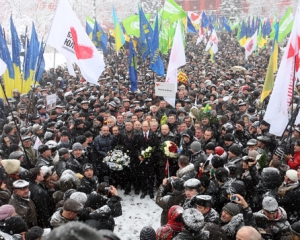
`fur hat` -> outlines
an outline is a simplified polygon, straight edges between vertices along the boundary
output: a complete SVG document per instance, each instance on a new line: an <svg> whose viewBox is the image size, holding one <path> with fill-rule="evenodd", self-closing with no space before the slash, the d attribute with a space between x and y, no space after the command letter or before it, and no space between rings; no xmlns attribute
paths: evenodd
<svg viewBox="0 0 300 240"><path fill-rule="evenodd" d="M5 170L5 171L7 174L11 174L18 173L20 169L20 161L15 159L7 159L9 160L5 159L7 160L2 160L2 165Z"/></svg>
<svg viewBox="0 0 300 240"><path fill-rule="evenodd" d="M297 171L292 169L288 170L287 169L286 175L291 181L296 182L298 181Z"/></svg>
<svg viewBox="0 0 300 240"><path fill-rule="evenodd" d="M191 232L195 233L200 231L203 228L204 224L204 218L201 212L200 213L197 209L191 208L187 208L189 209L184 210L182 216L182 217L184 228Z"/></svg>

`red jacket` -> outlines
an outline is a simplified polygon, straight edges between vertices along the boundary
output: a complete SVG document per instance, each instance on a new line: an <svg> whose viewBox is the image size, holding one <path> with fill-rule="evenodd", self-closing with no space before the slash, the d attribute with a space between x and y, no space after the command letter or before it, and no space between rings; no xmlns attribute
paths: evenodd
<svg viewBox="0 0 300 240"><path fill-rule="evenodd" d="M294 159L292 162L289 158L288 163L288 164L291 169L297 170L300 165L300 152L295 152L294 155Z"/></svg>

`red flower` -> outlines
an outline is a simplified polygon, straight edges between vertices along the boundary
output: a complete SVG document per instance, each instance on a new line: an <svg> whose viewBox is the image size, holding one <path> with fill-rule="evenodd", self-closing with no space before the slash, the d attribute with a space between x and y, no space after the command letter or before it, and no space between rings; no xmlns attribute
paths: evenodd
<svg viewBox="0 0 300 240"><path fill-rule="evenodd" d="M176 146L177 145L172 142L171 143L171 147L170 145L169 150L171 153L177 153L178 151L178 147Z"/></svg>

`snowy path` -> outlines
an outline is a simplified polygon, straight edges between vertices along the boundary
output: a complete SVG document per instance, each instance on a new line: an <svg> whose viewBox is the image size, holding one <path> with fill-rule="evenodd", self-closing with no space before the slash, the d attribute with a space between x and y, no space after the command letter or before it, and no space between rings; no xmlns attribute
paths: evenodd
<svg viewBox="0 0 300 240"><path fill-rule="evenodd" d="M140 232L143 227L148 225L154 228L155 232L160 225L160 218L162 210L159 206L156 205L154 200L150 199L148 194L144 199L140 199L140 195L135 195L133 190L129 195L124 195L124 191L118 189L119 196L122 198L121 204L122 204L123 215L114 219L116 224L114 231L122 240L139 240L139 236Z"/></svg>

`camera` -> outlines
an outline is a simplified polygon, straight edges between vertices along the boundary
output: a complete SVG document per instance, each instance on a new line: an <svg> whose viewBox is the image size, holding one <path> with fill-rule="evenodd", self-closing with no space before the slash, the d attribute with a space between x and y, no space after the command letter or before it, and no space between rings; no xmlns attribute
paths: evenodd
<svg viewBox="0 0 300 240"><path fill-rule="evenodd" d="M231 195L230 196L230 201L238 201L240 199L236 197L237 196Z"/></svg>
<svg viewBox="0 0 300 240"><path fill-rule="evenodd" d="M105 187L105 189L104 189L106 196L110 191L110 187Z"/></svg>

